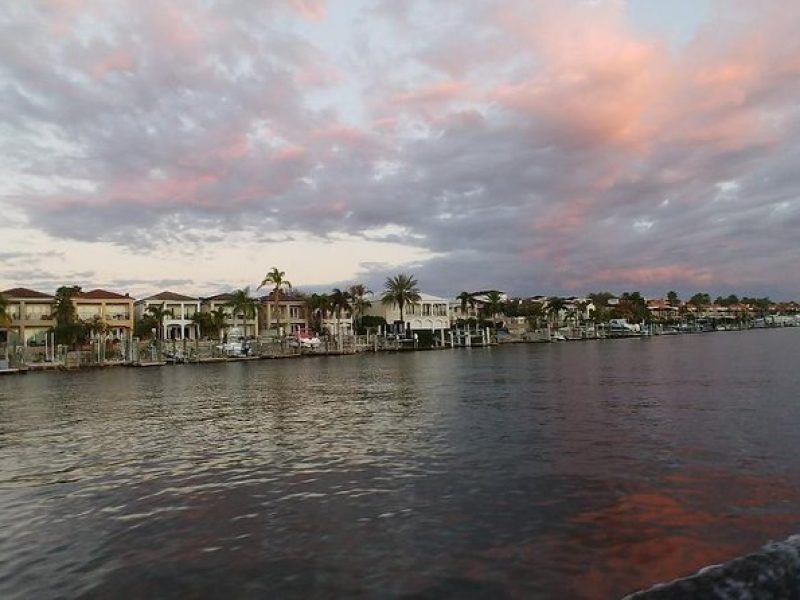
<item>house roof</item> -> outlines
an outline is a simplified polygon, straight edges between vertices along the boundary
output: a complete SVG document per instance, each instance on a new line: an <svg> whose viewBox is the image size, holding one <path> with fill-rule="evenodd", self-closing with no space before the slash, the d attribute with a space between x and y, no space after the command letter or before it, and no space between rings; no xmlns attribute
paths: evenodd
<svg viewBox="0 0 800 600"><path fill-rule="evenodd" d="M280 302L297 302L304 301L305 299L304 295L299 292L293 291L282 291L280 295ZM268 302L274 302L274 291L270 291L267 295L259 297L258 300L263 303Z"/></svg>
<svg viewBox="0 0 800 600"><path fill-rule="evenodd" d="M443 298L429 294L424 293L420 293L420 302L448 303L448 300L445 298Z"/></svg>
<svg viewBox="0 0 800 600"><path fill-rule="evenodd" d="M51 299L55 298L51 295L26 288L19 287L5 290L0 293L4 296L8 298L31 299Z"/></svg>
<svg viewBox="0 0 800 600"><path fill-rule="evenodd" d="M183 302L191 301L192 302L197 302L199 298L184 295L177 293L169 291L163 291L159 293L146 298L144 300L174 301Z"/></svg>
<svg viewBox="0 0 800 600"><path fill-rule="evenodd" d="M204 302L208 301L211 302L231 302L233 299L233 293L223 293L200 299Z"/></svg>
<svg viewBox="0 0 800 600"><path fill-rule="evenodd" d="M96 289L85 292L81 292L75 295L75 298L80 299L98 299L102 300L107 299L132 300L128 294L123 295L118 293L100 289Z"/></svg>

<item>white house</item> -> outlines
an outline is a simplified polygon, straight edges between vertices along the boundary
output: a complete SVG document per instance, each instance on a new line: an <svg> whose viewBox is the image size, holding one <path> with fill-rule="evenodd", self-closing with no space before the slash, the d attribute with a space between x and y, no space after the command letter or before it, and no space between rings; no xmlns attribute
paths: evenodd
<svg viewBox="0 0 800 600"><path fill-rule="evenodd" d="M415 330L428 330L432 331L450 328L450 318L448 312L448 299L421 293L419 302L404 305L403 316L406 329ZM365 313L367 315L383 317L389 325L400 321L400 311L398 305L385 305L379 300L372 303Z"/></svg>
<svg viewBox="0 0 800 600"><path fill-rule="evenodd" d="M189 339L196 339L198 335L197 325L192 321L192 317L200 311L200 299L168 291L164 291L160 293L135 302L135 312L137 319L141 319L146 313L149 306L155 306L162 307L172 314L165 316L162 324L163 338L176 340Z"/></svg>

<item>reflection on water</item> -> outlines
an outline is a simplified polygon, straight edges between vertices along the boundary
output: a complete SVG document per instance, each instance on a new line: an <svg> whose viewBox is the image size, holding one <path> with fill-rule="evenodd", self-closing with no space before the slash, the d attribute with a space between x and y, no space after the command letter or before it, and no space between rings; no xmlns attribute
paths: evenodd
<svg viewBox="0 0 800 600"><path fill-rule="evenodd" d="M795 399L800 377L793 362L800 337L796 329L438 352L50 374L2 379L0 390L0 597L231 597L320 597L509 598L546 597L609 598L724 560L800 530L800 438L795 433L800 410Z"/></svg>

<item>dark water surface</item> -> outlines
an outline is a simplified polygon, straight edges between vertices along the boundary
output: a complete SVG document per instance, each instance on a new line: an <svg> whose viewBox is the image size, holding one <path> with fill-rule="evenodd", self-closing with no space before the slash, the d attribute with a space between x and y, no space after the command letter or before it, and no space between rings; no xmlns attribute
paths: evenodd
<svg viewBox="0 0 800 600"><path fill-rule="evenodd" d="M487 349L28 375L0 379L0 598L131 597L609 598L722 561L800 531L800 328Z"/></svg>

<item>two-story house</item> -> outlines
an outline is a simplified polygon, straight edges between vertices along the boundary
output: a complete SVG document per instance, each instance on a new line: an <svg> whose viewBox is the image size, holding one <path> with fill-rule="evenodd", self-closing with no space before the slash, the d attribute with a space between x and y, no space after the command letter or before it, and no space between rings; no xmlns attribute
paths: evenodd
<svg viewBox="0 0 800 600"><path fill-rule="evenodd" d="M239 313L235 314L231 305L234 298L233 293L224 293L200 299L200 309L204 312L212 312L220 308L224 311L226 318L224 327L226 330L232 327L238 328L244 337L251 338L257 337L259 333L258 308L256 308L255 314L251 316L245 316Z"/></svg>
<svg viewBox="0 0 800 600"><path fill-rule="evenodd" d="M404 329L409 330L425 330L434 331L450 328L449 303L447 299L428 294L420 293L420 301L404 305L403 313ZM383 317L389 325L400 323L400 309L396 304L386 305L379 301L374 303L365 311L367 315Z"/></svg>
<svg viewBox="0 0 800 600"><path fill-rule="evenodd" d="M21 287L10 289L0 292L7 302L6 311L11 319L4 331L0 331L0 342L15 343L27 345L36 345L43 344L48 331L56 325L55 319L52 317L54 297L48 294Z"/></svg>
<svg viewBox="0 0 800 600"><path fill-rule="evenodd" d="M134 300L127 294L121 294L101 289L96 289L85 292L80 292L72 297L75 306L77 317L81 320L88 322L98 318L107 326L109 335L115 338L122 339L132 332L134 324Z"/></svg>
<svg viewBox="0 0 800 600"><path fill-rule="evenodd" d="M298 293L292 292L282 293L279 297L276 311L274 300L274 292L258 299L260 304L259 313L259 329L264 333L282 328L285 334L290 334L305 330L310 326L307 317L306 302L305 297Z"/></svg>
<svg viewBox="0 0 800 600"><path fill-rule="evenodd" d="M168 314L164 316L161 329L163 339L178 340L192 340L197 339L199 334L197 325L193 320L194 315L200 312L201 306L199 298L184 295L169 291L164 291L135 302L135 313L138 320L148 314L148 307L155 306L164 309Z"/></svg>

